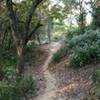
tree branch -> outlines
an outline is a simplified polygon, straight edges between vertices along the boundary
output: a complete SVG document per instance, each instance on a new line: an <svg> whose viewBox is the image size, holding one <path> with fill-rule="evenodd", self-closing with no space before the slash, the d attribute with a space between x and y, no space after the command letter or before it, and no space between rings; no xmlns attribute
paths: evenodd
<svg viewBox="0 0 100 100"><path fill-rule="evenodd" d="M37 7L43 0L33 0L32 6L31 7L26 17L25 25L25 29L24 34L25 34L25 38L27 38L29 31L30 23L32 19L32 15L33 15Z"/></svg>
<svg viewBox="0 0 100 100"><path fill-rule="evenodd" d="M10 19L12 31L12 35L16 46L17 44L18 46L18 21L16 15L16 14L13 9L13 4L12 0L6 0L6 4L8 11Z"/></svg>
<svg viewBox="0 0 100 100"><path fill-rule="evenodd" d="M11 18L11 23L14 31L16 32L14 33L18 33L18 23L16 15L13 9L13 4L12 0L6 0L6 3L9 14L10 20Z"/></svg>
<svg viewBox="0 0 100 100"><path fill-rule="evenodd" d="M42 25L40 22L40 20L35 27L27 37L25 41L25 44L27 44L28 40L33 36L31 35L35 35L37 30L38 30L38 27L39 29Z"/></svg>

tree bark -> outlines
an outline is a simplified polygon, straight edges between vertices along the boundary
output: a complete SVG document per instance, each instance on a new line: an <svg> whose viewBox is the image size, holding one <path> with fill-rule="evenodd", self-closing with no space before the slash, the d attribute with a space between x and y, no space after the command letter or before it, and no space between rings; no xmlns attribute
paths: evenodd
<svg viewBox="0 0 100 100"><path fill-rule="evenodd" d="M40 34L35 35L37 36L37 38L39 45L41 45Z"/></svg>
<svg viewBox="0 0 100 100"><path fill-rule="evenodd" d="M25 48L21 45L16 47L17 51L17 60L18 58L17 63L17 69L16 67L17 71L17 75L20 76L21 76L24 71L24 60L25 52Z"/></svg>
<svg viewBox="0 0 100 100"><path fill-rule="evenodd" d="M31 6L27 15L26 18L24 25L24 31L23 29L24 34L22 35L19 31L19 26L18 28L19 23L18 19L16 15L16 11L15 13L13 6L13 1L11 0L6 0L6 4L9 14L11 25L12 32L12 36L14 41L17 53L18 60L17 65L17 74L20 75L23 73L24 69L24 59L25 51L25 47L27 43L32 36L34 33L35 35L35 31L40 27L40 23L38 23L36 27L35 27L31 33L29 32L31 20L32 20L32 16L34 13L37 7L43 0L33 0L32 2L32 6Z"/></svg>
<svg viewBox="0 0 100 100"><path fill-rule="evenodd" d="M48 20L48 29L47 30L49 43L51 42L51 34L53 27L52 19L50 17Z"/></svg>

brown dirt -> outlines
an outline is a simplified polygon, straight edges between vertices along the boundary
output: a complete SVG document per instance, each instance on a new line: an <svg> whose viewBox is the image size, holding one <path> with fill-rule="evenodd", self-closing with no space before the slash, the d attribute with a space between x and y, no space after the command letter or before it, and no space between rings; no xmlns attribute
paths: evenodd
<svg viewBox="0 0 100 100"><path fill-rule="evenodd" d="M39 49L43 51L42 52L39 60L35 61L31 66L33 66L26 71L31 71L27 73L31 73L34 79L36 80L37 84L37 95L33 98L29 99L32 100L88 100L86 99L88 95L91 88L91 86L92 82L90 78L95 69L100 65L88 65L79 69L68 68L67 66L65 69L65 64L69 63L69 61L68 57L63 58L60 62L56 64L52 63L51 62L52 57L53 53L57 51L61 46L59 43L53 43L49 44L46 44L41 46Z"/></svg>
<svg viewBox="0 0 100 100"><path fill-rule="evenodd" d="M52 75L48 69L48 66L51 61L53 53L57 51L60 47L61 46L60 43L52 43L48 45L43 46L45 47L42 46L42 49L46 48L46 50L47 50L49 55L47 59L45 61L44 66L43 64L42 69L44 73L44 77L46 81L46 88L45 88L43 93L41 93L35 98L33 99L36 100L53 100L55 99L52 99L56 97L56 93L57 89L58 88L56 84L57 84L56 81L56 80L53 74Z"/></svg>
<svg viewBox="0 0 100 100"><path fill-rule="evenodd" d="M44 74L42 66L44 65L45 61L48 57L49 55L48 56L48 51L46 50L42 50L44 49L37 48L37 50L33 51L33 54L31 50L31 61L25 66L27 66L25 70L25 75L28 76L32 76L35 81L36 81L36 87L37 85L36 89L36 93L35 96L39 95L39 94L43 93L46 87L46 81L44 77ZM36 57L37 59L38 60L35 59Z"/></svg>
<svg viewBox="0 0 100 100"><path fill-rule="evenodd" d="M59 63L55 64L50 64L49 69L52 72L50 73L55 73L56 79L57 80L58 90L56 94L57 96L55 100L61 100L59 99L60 97L64 99L60 99L63 100L87 100L89 99L85 99L88 97L90 90L92 87L92 82L91 78L90 78L95 70L99 67L100 67L100 64L93 64L85 66L79 69L76 69L65 67L65 64L68 63L68 59L67 58L69 57L66 57L62 59Z"/></svg>

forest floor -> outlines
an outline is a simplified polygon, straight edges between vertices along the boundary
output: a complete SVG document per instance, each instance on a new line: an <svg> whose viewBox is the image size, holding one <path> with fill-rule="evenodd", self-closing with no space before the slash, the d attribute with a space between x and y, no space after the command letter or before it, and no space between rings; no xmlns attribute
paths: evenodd
<svg viewBox="0 0 100 100"><path fill-rule="evenodd" d="M30 66L35 66L30 68L32 69L27 73L31 73L33 77L37 82L37 95L33 98L29 99L32 100L88 100L86 99L89 93L91 86L92 82L90 78L92 74L98 65L95 68L94 66L96 65L91 65L83 67L84 68L77 69L69 68L65 67L65 65L68 61L68 58L66 57L62 59L59 63L55 64L51 64L52 57L54 52L56 52L60 47L61 49L61 43L59 42L52 42L54 43L42 45L40 48L43 52L40 53L44 56L41 56L39 61L38 62ZM27 71L29 71L28 69Z"/></svg>

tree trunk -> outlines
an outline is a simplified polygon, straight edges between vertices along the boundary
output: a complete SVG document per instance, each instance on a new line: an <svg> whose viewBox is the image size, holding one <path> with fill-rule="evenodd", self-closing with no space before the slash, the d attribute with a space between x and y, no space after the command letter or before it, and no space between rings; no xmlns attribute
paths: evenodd
<svg viewBox="0 0 100 100"><path fill-rule="evenodd" d="M24 70L24 56L25 48L22 46L18 46L16 47L17 49L17 58L18 56L17 60L18 58L17 63L17 75L20 76L23 74Z"/></svg>
<svg viewBox="0 0 100 100"><path fill-rule="evenodd" d="M37 38L39 45L41 45L40 36L40 34L37 34Z"/></svg>
<svg viewBox="0 0 100 100"><path fill-rule="evenodd" d="M48 19L48 26L47 30L49 42L51 42L51 34L53 27L52 19L50 19L52 18Z"/></svg>
<svg viewBox="0 0 100 100"><path fill-rule="evenodd" d="M24 69L24 61L25 47L28 41L32 36L38 28L38 26L35 27L34 30L33 29L31 33L29 33L30 26L32 19L32 17L37 7L43 0L32 0L32 5L31 5L27 15L26 18L24 25L25 25L24 28L23 33L24 31L24 35L18 33L20 33L19 29L20 30L18 26L19 26L19 22L18 19L19 19L16 14L17 14L14 9L13 2L13 0L6 0L6 5L8 10L11 26L12 34L14 41L14 42L16 46L17 55L18 59L17 66L17 74L20 75L23 73ZM23 40L24 44L20 42L22 42ZM39 25L40 27L40 24Z"/></svg>

